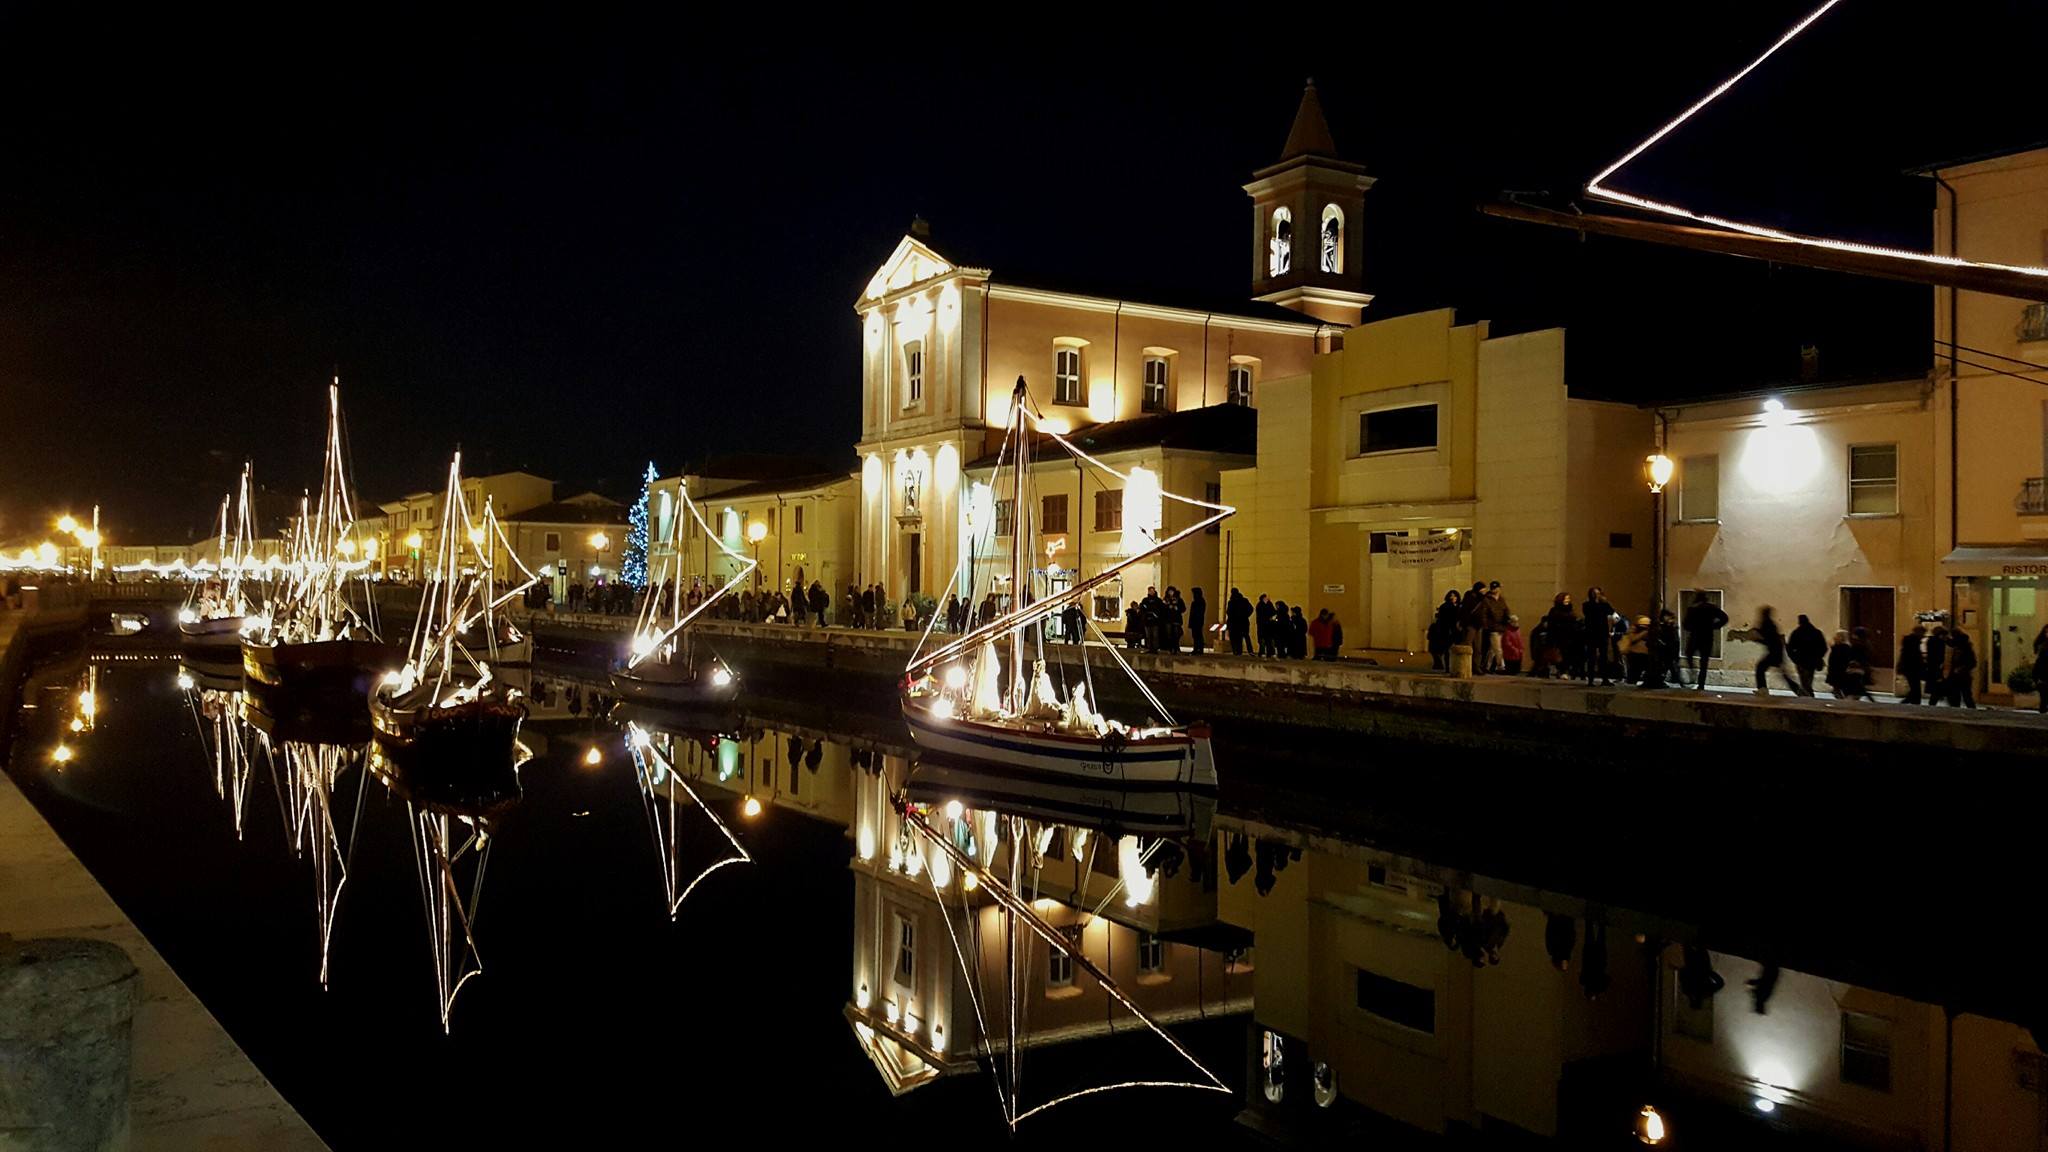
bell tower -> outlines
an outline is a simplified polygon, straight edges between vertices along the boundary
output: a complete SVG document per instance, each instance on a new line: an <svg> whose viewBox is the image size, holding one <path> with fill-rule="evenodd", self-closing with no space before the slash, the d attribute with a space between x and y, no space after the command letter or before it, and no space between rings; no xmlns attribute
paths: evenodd
<svg viewBox="0 0 2048 1152"><path fill-rule="evenodd" d="M1253 202L1252 296L1337 324L1355 325L1372 296L1362 290L1363 196L1374 182L1361 166L1339 156L1312 79L1307 84L1278 163L1258 171L1244 189Z"/></svg>

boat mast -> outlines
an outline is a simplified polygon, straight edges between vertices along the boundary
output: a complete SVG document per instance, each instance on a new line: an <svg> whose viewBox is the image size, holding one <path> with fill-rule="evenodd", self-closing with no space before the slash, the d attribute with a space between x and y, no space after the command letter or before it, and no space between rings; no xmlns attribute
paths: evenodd
<svg viewBox="0 0 2048 1152"><path fill-rule="evenodd" d="M1029 593L1027 540L1025 530L1026 482L1030 459L1029 439L1025 426L1024 406L1028 396L1025 378L1020 375L1013 391L1011 410L1012 426L1017 438L1012 519L1012 613L1021 612L1028 604ZM1012 712L1021 713L1028 698L1022 663L1024 649L1022 628L1014 628L1011 633Z"/></svg>

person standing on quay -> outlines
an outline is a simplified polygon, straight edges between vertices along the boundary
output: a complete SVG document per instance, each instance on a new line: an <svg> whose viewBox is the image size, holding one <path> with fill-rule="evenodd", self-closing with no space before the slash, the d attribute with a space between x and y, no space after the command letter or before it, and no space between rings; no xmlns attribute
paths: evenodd
<svg viewBox="0 0 2048 1152"><path fill-rule="evenodd" d="M1978 661L1970 633L1958 627L1950 634L1947 655L1946 695L1951 705L1973 709L1977 707L1974 697L1974 673Z"/></svg>
<svg viewBox="0 0 2048 1152"><path fill-rule="evenodd" d="M1591 587L1588 591L1586 600L1582 607L1583 625L1584 670L1586 682L1591 686L1597 674L1603 686L1613 686L1610 671L1610 649L1612 638L1612 619L1615 614L1613 607L1606 600L1600 587Z"/></svg>
<svg viewBox="0 0 2048 1152"><path fill-rule="evenodd" d="M1728 622L1727 614L1710 601L1705 591L1697 591L1692 604L1686 608L1683 620L1685 654L1693 669L1693 689L1704 690L1707 662L1710 657L1716 635Z"/></svg>
<svg viewBox="0 0 2048 1152"><path fill-rule="evenodd" d="M1899 693L1902 704L1921 704L1921 686L1924 668L1922 647L1927 631L1923 624L1916 622L1901 641L1895 671L1898 683L1904 688Z"/></svg>
<svg viewBox="0 0 2048 1152"><path fill-rule="evenodd" d="M1230 591L1225 610L1226 627L1233 655L1243 655L1248 645L1251 619L1254 613L1252 603L1243 596L1240 589L1233 587Z"/></svg>
<svg viewBox="0 0 2048 1152"><path fill-rule="evenodd" d="M1290 624L1290 648L1288 654L1291 658L1302 659L1307 657L1309 640L1307 623L1300 607L1296 606L1291 609Z"/></svg>
<svg viewBox="0 0 2048 1152"><path fill-rule="evenodd" d="M1484 630L1481 617L1486 595L1486 584L1478 581L1461 597L1459 623L1463 642L1472 650L1474 668L1482 670L1485 657Z"/></svg>
<svg viewBox="0 0 2048 1152"><path fill-rule="evenodd" d="M1812 623L1807 615L1800 614L1796 625L1785 644L1785 651L1798 671L1800 694L1809 697L1814 696L1813 679L1827 658L1829 650L1828 638Z"/></svg>
<svg viewBox="0 0 2048 1152"><path fill-rule="evenodd" d="M1461 603L1459 592L1454 590L1446 592L1428 629L1428 647L1432 657L1432 670L1449 671L1449 651L1458 634Z"/></svg>
<svg viewBox="0 0 2048 1152"><path fill-rule="evenodd" d="M2048 713L2048 624L2044 626L2033 642L2035 657L2032 669L2036 691L2038 695L2037 711Z"/></svg>
<svg viewBox="0 0 2048 1152"><path fill-rule="evenodd" d="M1945 699L1948 686L1946 680L1946 659L1949 642L1948 631L1944 624L1938 623L1930 630L1926 643L1925 655L1922 667L1926 696L1924 703L1929 706L1938 705Z"/></svg>
<svg viewBox="0 0 2048 1152"><path fill-rule="evenodd" d="M1188 623L1191 636L1193 654L1198 656L1204 654L1206 647L1207 606L1202 589L1195 586L1192 590L1192 598L1187 605Z"/></svg>
<svg viewBox="0 0 2048 1152"><path fill-rule="evenodd" d="M1505 655L1503 645L1503 634L1513 614L1503 596L1498 580L1490 583L1481 602L1478 615L1482 628L1485 646L1484 672L1497 673L1505 670Z"/></svg>
<svg viewBox="0 0 2048 1152"><path fill-rule="evenodd" d="M1257 631L1258 655L1262 657L1272 657L1276 655L1278 634L1275 625L1276 610L1268 595L1261 593L1255 610Z"/></svg>

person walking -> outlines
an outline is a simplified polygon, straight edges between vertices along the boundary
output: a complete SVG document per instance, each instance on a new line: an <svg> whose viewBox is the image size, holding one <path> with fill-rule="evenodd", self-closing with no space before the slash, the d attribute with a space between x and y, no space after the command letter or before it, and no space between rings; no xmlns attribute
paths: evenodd
<svg viewBox="0 0 2048 1152"><path fill-rule="evenodd" d="M830 595L823 587L821 581L813 580L809 588L808 599L809 607L815 618L816 626L822 628L826 626Z"/></svg>
<svg viewBox="0 0 2048 1152"><path fill-rule="evenodd" d="M1603 591L1596 586L1589 589L1582 610L1583 614L1582 635L1585 680L1590 686L1597 675L1603 686L1612 686L1609 655L1612 636L1612 624L1616 614L1611 604L1606 601Z"/></svg>
<svg viewBox="0 0 2048 1152"><path fill-rule="evenodd" d="M1686 607L1683 619L1684 651L1693 673L1692 689L1703 690L1706 685L1707 663L1711 655L1717 633L1729 622L1726 613L1709 599L1705 591L1696 591L1692 604Z"/></svg>
<svg viewBox="0 0 2048 1152"><path fill-rule="evenodd" d="M1796 625L1785 644L1785 651L1798 671L1800 695L1814 697L1813 680L1827 658L1829 646L1826 636L1811 622L1807 615L1800 614Z"/></svg>
<svg viewBox="0 0 2048 1152"><path fill-rule="evenodd" d="M1240 589L1232 587L1226 602L1225 615L1226 629L1233 655L1244 655L1250 640L1250 628L1254 610L1250 601L1242 594Z"/></svg>
<svg viewBox="0 0 2048 1152"><path fill-rule="evenodd" d="M1946 694L1951 705L1974 710L1977 706L1974 697L1975 670L1978 662L1972 638L1969 632L1959 628L1950 633L1947 656Z"/></svg>
<svg viewBox="0 0 2048 1152"><path fill-rule="evenodd" d="M2048 624L2044 624L2041 631L2035 638L2033 644L2035 656L2032 671L2037 694L2037 711L2048 713Z"/></svg>
<svg viewBox="0 0 2048 1152"><path fill-rule="evenodd" d="M1192 598L1187 605L1187 614L1193 654L1198 656L1204 654L1206 647L1206 632L1208 609L1201 587L1194 587L1192 591Z"/></svg>
<svg viewBox="0 0 2048 1152"><path fill-rule="evenodd" d="M1922 646L1927 632L1924 624L1916 622L1906 635L1902 638L1895 668L1897 680L1904 690L1899 693L1902 704L1921 704L1921 687L1924 667Z"/></svg>
<svg viewBox="0 0 2048 1152"><path fill-rule="evenodd" d="M864 628L870 627L875 619L876 608L874 586L870 585L862 589L858 595L856 619L856 627Z"/></svg>
<svg viewBox="0 0 2048 1152"><path fill-rule="evenodd" d="M1459 620L1461 608L1461 600L1458 592L1454 590L1446 592L1428 628L1427 637L1428 646L1432 659L1432 670L1449 671L1449 651L1459 633Z"/></svg>
<svg viewBox="0 0 2048 1152"><path fill-rule="evenodd" d="M1551 667L1555 667L1559 676L1569 678L1576 675L1582 650L1580 622L1573 609L1571 595L1567 592L1559 592L1553 599L1553 603L1543 621L1544 642L1542 648L1543 674L1548 678Z"/></svg>
<svg viewBox="0 0 2048 1152"><path fill-rule="evenodd" d="M1512 614L1497 580L1488 586L1478 614L1485 646L1484 672L1497 673L1505 670L1505 658L1502 635Z"/></svg>
<svg viewBox="0 0 2048 1152"><path fill-rule="evenodd" d="M1803 691L1797 681L1785 670L1786 644L1785 638L1776 621L1772 607L1766 604L1759 611L1759 619L1752 631L1753 637L1765 650L1755 669L1755 694L1762 696L1770 695L1765 676L1768 670L1775 668L1795 695L1808 695L1811 690Z"/></svg>
<svg viewBox="0 0 2048 1152"><path fill-rule="evenodd" d="M1485 657L1484 630L1480 618L1485 598L1486 584L1481 580L1461 597L1459 618L1460 638L1472 651L1474 671L1482 671Z"/></svg>
<svg viewBox="0 0 2048 1152"><path fill-rule="evenodd" d="M1255 613L1257 631L1256 635L1259 657L1271 657L1276 654L1278 633L1274 621L1276 610L1267 594L1262 593L1257 602Z"/></svg>
<svg viewBox="0 0 2048 1152"><path fill-rule="evenodd" d="M1922 670L1926 697L1924 703L1929 706L1938 705L1945 699L1948 685L1946 679L1946 659L1949 642L1948 631L1944 623L1936 623L1928 634Z"/></svg>
<svg viewBox="0 0 2048 1152"><path fill-rule="evenodd" d="M1833 697L1844 699L1852 653L1847 629L1837 629L1826 654L1824 682L1830 689Z"/></svg>

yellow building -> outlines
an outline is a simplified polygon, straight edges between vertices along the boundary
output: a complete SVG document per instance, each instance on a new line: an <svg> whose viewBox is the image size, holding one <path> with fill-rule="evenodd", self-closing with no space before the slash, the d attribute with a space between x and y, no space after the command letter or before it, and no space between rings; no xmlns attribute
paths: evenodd
<svg viewBox="0 0 2048 1152"><path fill-rule="evenodd" d="M799 583L822 582L836 611L852 577L858 486L850 469L822 467L815 462L754 458L713 459L691 474L660 478L649 489L650 576L661 571L668 540L674 535L680 549L680 580L716 585L731 579L740 568L717 545L719 540L740 554L761 561L750 587L790 592ZM688 516L676 494L685 486L717 541Z"/></svg>
<svg viewBox="0 0 2048 1152"><path fill-rule="evenodd" d="M445 493L445 471L442 486L409 494L377 506L383 517L375 527L377 569L390 578L412 578L438 554ZM547 504L554 499L554 482L527 472L518 471L482 476L463 477L463 497L473 516L480 516L487 498L501 520L511 513Z"/></svg>
<svg viewBox="0 0 2048 1152"><path fill-rule="evenodd" d="M1342 348L1316 357L1310 374L1269 382L1260 399L1257 466L1224 473L1221 496L1239 512L1224 524L1219 588L1270 595L1310 614L1329 607L1345 626L1346 648L1367 650L1384 663L1401 663L1426 650L1427 625L1445 593L1496 579L1527 632L1562 590L1578 599L1594 584L1630 616L1648 610L1653 571L1651 499L1640 473L1653 442L1649 417L1634 407L1571 398L1567 392L1562 329L1492 338L1486 323L1462 324L1445 308L1366 324L1347 332Z"/></svg>
<svg viewBox="0 0 2048 1152"><path fill-rule="evenodd" d="M559 501L554 501L499 517L504 531L521 563L549 586L557 605L566 602L570 585L581 583L587 586L600 577L608 583L616 582L629 528L627 506L596 493L585 493ZM500 566L499 578L510 579L510 564Z"/></svg>
<svg viewBox="0 0 2048 1152"><path fill-rule="evenodd" d="M941 598L956 573L966 569L967 470L999 449L1017 379L1054 427L1151 449L1194 438L1165 418L1222 405L1256 406L1266 382L1305 373L1314 351L1333 345L1369 298L1360 290L1360 230L1367 177L1337 155L1312 87L1304 96L1281 160L1246 187L1253 206L1253 298L1215 302L1100 293L1008 279L997 266L936 245L920 221L879 267L855 305L862 333L859 549L851 579L858 584L881 582L892 601L913 593ZM1198 498L1215 482L1230 453L1203 461L1196 446L1161 479ZM1214 566L1195 559L1199 544L1144 575L1143 583L1191 582ZM1061 565L1092 576L1114 553L1087 552L1073 539L1080 560ZM1325 226L1314 247L1295 257L1295 229ZM1146 461L1165 467L1166 459L1153 452L1110 462L1119 466ZM1096 518L1093 493L1075 516ZM1106 426L1156 421L1129 434ZM1099 617L1122 609L1099 601Z"/></svg>

